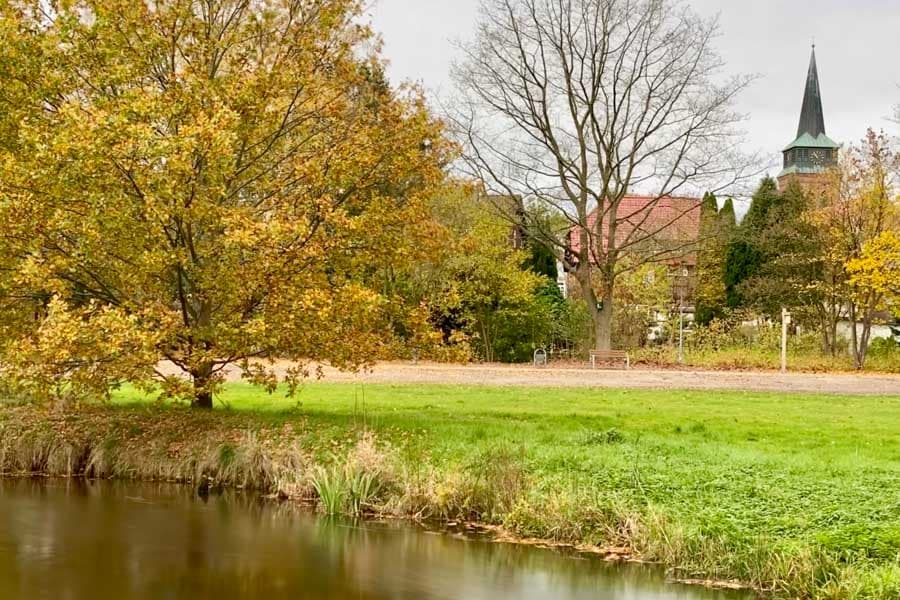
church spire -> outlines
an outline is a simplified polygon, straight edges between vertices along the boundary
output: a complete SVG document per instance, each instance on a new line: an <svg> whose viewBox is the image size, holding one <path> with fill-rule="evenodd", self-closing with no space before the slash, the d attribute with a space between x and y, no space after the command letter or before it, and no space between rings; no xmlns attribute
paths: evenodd
<svg viewBox="0 0 900 600"><path fill-rule="evenodd" d="M778 178L780 188L784 189L793 180L806 184L819 179L822 173L836 164L839 145L826 135L815 50L815 44L813 44L797 135L796 139L783 150L784 167Z"/></svg>
<svg viewBox="0 0 900 600"><path fill-rule="evenodd" d="M815 52L815 44L813 44L799 124L797 138L801 137L805 133L815 138L825 133L825 126Z"/></svg>

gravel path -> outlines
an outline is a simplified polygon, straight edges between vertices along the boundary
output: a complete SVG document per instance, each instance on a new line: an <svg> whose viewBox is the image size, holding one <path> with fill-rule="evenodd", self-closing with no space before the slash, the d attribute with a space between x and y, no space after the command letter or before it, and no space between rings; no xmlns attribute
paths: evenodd
<svg viewBox="0 0 900 600"><path fill-rule="evenodd" d="M536 368L531 366L509 365L452 365L428 363L417 364L391 362L377 364L369 370L359 373L345 373L329 367L323 367L324 382L468 384L557 387L731 390L824 393L848 395L895 395L900 397L900 375L779 373L775 372L652 370L642 369L620 370L567 367ZM239 380L239 375L232 371L228 379ZM279 370L286 367L287 363L278 365Z"/></svg>

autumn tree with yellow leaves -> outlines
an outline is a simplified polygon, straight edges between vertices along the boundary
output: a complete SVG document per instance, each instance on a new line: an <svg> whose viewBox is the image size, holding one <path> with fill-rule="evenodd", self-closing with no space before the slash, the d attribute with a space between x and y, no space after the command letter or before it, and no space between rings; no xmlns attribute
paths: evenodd
<svg viewBox="0 0 900 600"><path fill-rule="evenodd" d="M820 261L827 276L819 284L829 291L829 297L836 297L850 323L851 351L856 367L862 369L865 363L875 318L892 294L893 284L887 281L898 269L892 256L896 234L900 227L900 197L898 191L900 172L900 156L891 139L870 129L861 143L845 150L838 166L829 173L822 188L812 192L813 205L807 218L821 237Z"/></svg>
<svg viewBox="0 0 900 600"><path fill-rule="evenodd" d="M0 357L5 375L37 394L55 390L69 394L102 393L122 380L148 387L162 383L165 395L188 398L195 406L209 408L225 367L237 364L249 380L274 388L277 376L260 359L276 357L329 361L343 367L363 362L384 341L384 298L358 275L367 265L403 259L425 214L424 201L439 182L450 150L418 92L393 90L385 81L374 35L359 20L362 3L356 0L74 0L70 1L0 0L0 223ZM159 361L170 361L183 376L158 370ZM300 366L285 377L293 385L304 373Z"/></svg>
<svg viewBox="0 0 900 600"><path fill-rule="evenodd" d="M896 231L885 231L864 246L860 257L848 262L847 267L852 287L858 291L870 293L887 308L900 317L900 234Z"/></svg>

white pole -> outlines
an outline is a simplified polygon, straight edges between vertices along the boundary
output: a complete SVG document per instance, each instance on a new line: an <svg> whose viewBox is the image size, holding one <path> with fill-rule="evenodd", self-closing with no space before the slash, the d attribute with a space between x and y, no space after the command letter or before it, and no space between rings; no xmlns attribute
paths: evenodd
<svg viewBox="0 0 900 600"><path fill-rule="evenodd" d="M787 373L787 349L788 327L790 316L786 308L782 308L782 329L781 352L781 373Z"/></svg>
<svg viewBox="0 0 900 600"><path fill-rule="evenodd" d="M679 364L683 364L683 357L684 359L683 350L683 341L684 319L684 314L683 307L680 307L680 315L679 338L679 351L678 360Z"/></svg>

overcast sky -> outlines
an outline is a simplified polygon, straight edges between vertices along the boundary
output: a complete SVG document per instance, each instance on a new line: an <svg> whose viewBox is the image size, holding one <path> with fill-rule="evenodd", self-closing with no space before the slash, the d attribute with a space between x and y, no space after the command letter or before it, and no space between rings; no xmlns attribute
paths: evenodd
<svg viewBox="0 0 900 600"><path fill-rule="evenodd" d="M900 133L900 127L887 120L900 100L900 0L688 0L700 15L719 15L721 32L717 45L730 73L758 74L760 78L741 98L736 108L747 115L747 151L765 151L774 163L780 161L780 150L795 138L811 46L814 37L828 134L839 143L857 142L869 127L882 128L892 134ZM391 79L397 83L406 80L422 83L430 94L447 96L453 90L448 70L457 53L452 41L472 38L479 0L375 0L369 12L375 29L382 35Z"/></svg>

